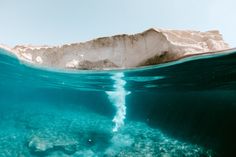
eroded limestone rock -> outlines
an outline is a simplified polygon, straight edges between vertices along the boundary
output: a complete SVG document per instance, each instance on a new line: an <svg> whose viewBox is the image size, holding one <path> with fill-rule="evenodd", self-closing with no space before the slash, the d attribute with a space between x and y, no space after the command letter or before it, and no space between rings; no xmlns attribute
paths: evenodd
<svg viewBox="0 0 236 157"><path fill-rule="evenodd" d="M76 43L59 46L32 46L28 45L16 46L9 50L15 54L19 59L36 64L52 67L61 68L88 69L96 69L100 70L103 69L126 68L157 64L170 61L175 60L188 55L224 50L229 48L228 44L224 42L222 37L219 31L210 31L204 32L184 30L149 29L147 31L133 35L118 35L110 37L105 37L96 39L82 43Z"/></svg>

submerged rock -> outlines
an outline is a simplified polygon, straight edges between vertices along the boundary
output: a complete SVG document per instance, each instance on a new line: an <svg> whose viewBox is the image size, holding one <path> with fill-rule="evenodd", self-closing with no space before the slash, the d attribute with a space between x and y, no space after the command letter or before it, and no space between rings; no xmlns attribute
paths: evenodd
<svg viewBox="0 0 236 157"><path fill-rule="evenodd" d="M28 45L16 46L12 49L2 45L2 47L14 53L19 59L36 64L52 67L61 68L88 69L95 69L99 70L103 69L126 68L157 64L174 60L190 55L216 51L227 49L229 48L228 44L224 42L222 37L219 31L209 31L205 32L185 30L176 30L154 29L153 28L144 32L133 35L118 35L110 37L105 37L96 39L82 43L76 43L50 47L51 46L32 46Z"/></svg>
<svg viewBox="0 0 236 157"><path fill-rule="evenodd" d="M37 153L42 153L47 151L53 148L53 144L48 141L45 139L40 138L35 136L36 137L34 137L29 141L28 146L31 151Z"/></svg>
<svg viewBox="0 0 236 157"><path fill-rule="evenodd" d="M62 152L67 155L74 154L76 151L78 143L75 139L67 136L61 133L56 133L56 131L54 130L48 130L45 132L35 132L33 136L29 138L28 143L28 148L29 150L32 154L44 156L52 153L56 151Z"/></svg>

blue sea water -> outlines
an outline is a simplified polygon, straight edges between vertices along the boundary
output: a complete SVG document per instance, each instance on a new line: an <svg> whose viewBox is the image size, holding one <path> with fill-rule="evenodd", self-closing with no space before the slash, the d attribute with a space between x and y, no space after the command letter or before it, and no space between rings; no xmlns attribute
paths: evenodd
<svg viewBox="0 0 236 157"><path fill-rule="evenodd" d="M132 69L120 70L97 71L63 70L36 66L20 61L5 50L0 49L0 157L114 157L176 157L231 156L235 155L236 126L236 49L230 50L221 53L193 56L169 63Z"/></svg>

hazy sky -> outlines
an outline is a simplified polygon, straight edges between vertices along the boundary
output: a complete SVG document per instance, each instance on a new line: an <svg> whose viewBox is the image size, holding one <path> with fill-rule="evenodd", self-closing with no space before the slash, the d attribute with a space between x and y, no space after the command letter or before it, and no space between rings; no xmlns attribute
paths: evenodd
<svg viewBox="0 0 236 157"><path fill-rule="evenodd" d="M135 33L143 31L151 27L156 27L178 29L192 29L204 31L212 29L219 29L224 36L224 38L232 47L236 47L236 8L236 0L0 0L0 43L11 45L20 44L48 44L52 45L73 42L85 41L97 37L113 35L123 33Z"/></svg>

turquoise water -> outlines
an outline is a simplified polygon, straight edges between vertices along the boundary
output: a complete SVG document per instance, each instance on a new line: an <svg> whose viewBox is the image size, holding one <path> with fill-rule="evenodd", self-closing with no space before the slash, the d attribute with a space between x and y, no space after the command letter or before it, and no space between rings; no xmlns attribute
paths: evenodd
<svg viewBox="0 0 236 157"><path fill-rule="evenodd" d="M190 57L173 62L155 66L124 70L98 71L67 71L34 66L21 62L5 51L0 48L0 157L50 157L54 156L71 157L123 157L127 156L174 157L230 156L234 155L236 132L235 126L236 122L236 50L230 50L219 54Z"/></svg>

